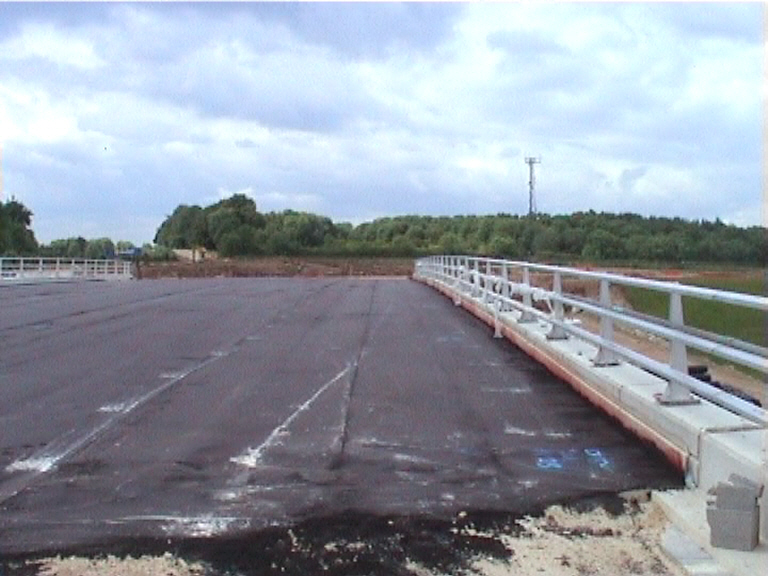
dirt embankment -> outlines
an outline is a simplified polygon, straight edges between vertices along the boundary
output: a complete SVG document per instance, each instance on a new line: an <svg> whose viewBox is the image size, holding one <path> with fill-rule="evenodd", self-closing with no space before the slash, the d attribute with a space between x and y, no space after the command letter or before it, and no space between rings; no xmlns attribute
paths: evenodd
<svg viewBox="0 0 768 576"><path fill-rule="evenodd" d="M264 257L245 259L211 259L200 262L178 261L140 263L138 267L138 276L142 279L170 278L299 276L304 277L335 276L408 276L413 272L414 260L410 258L327 258L293 257Z"/></svg>

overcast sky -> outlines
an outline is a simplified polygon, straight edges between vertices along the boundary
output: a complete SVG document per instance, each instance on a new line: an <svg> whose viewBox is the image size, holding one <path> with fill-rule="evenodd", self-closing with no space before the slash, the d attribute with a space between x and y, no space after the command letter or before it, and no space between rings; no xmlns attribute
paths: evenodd
<svg viewBox="0 0 768 576"><path fill-rule="evenodd" d="M179 203L207 205L239 191L254 198L260 211L305 210L356 223L389 215L526 214L528 207L526 156L541 156L537 171L537 205L541 212L556 214L590 210L721 220L740 225L761 224L764 29L763 4L430 4L46 4L0 3L0 144L2 148L3 200L13 195L34 211L33 229L41 242L77 235L151 242L160 223Z"/></svg>

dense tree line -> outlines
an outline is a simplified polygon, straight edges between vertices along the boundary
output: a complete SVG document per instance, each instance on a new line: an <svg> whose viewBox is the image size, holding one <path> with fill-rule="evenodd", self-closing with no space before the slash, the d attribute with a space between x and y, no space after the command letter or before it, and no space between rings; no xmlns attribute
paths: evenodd
<svg viewBox="0 0 768 576"><path fill-rule="evenodd" d="M173 248L204 247L218 251L222 256L308 254L376 256L380 255L409 256L452 253L483 255L519 259L570 261L663 262L668 263L713 262L765 265L768 260L768 241L765 227L742 228L715 221L690 221L679 218L644 217L634 214L583 212L566 215L517 216L513 215L436 217L410 216L382 218L355 226L348 224L334 224L329 218L301 212L259 213L253 200L243 195L236 195L206 208L181 205L161 224L154 242Z"/></svg>
<svg viewBox="0 0 768 576"><path fill-rule="evenodd" d="M38 245L31 227L33 213L21 203L12 199L4 203L0 203L0 255L24 256L37 254Z"/></svg>
<svg viewBox="0 0 768 576"><path fill-rule="evenodd" d="M527 216L507 215L435 217L427 216L407 216L382 218L355 226L348 223L334 223L327 217L290 210L261 214L252 198L239 194L207 207L180 205L162 223L157 231L154 246L145 244L143 254L158 258L170 257L174 248L205 248L218 251L221 256L287 255L390 256L411 257L432 254L473 254L508 258L566 262L683 263L705 262L765 266L768 262L768 235L764 227L739 228L719 221L691 221L678 218L643 217L635 214L581 212L568 215L545 215ZM114 242L108 238L86 239L79 237L56 240L47 245L39 245L31 228L32 212L17 200L0 204L0 254L85 258L109 258L134 246L129 242Z"/></svg>
<svg viewBox="0 0 768 576"><path fill-rule="evenodd" d="M93 259L113 258L121 251L133 248L133 243L126 241L119 241L116 243L109 238L104 237L86 240L84 237L73 237L65 239L58 239L53 241L49 244L40 246L39 255L47 257L82 258Z"/></svg>

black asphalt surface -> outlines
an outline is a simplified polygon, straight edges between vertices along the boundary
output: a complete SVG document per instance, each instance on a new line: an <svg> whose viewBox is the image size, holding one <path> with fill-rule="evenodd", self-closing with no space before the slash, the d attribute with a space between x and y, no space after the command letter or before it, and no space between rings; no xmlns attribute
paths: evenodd
<svg viewBox="0 0 768 576"><path fill-rule="evenodd" d="M548 504L570 502L631 489L678 485L681 480L657 454L638 442L508 342L493 339L492 330L426 286L406 279L236 279L135 281L0 287L0 557L77 550L108 550L126 542L209 542L257 535L281 527L327 519L326 526L347 518L414 518L447 522L463 512L520 514L538 511Z"/></svg>

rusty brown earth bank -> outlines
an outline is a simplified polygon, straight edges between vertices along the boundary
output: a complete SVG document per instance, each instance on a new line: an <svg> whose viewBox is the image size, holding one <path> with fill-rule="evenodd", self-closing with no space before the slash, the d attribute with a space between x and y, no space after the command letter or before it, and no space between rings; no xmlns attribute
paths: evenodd
<svg viewBox="0 0 768 576"><path fill-rule="evenodd" d="M234 277L258 277L293 276L308 277L331 276L407 276L413 273L414 259L408 258L339 258L285 257L263 257L244 259L213 259L200 262L178 261L142 263L138 266L138 276L142 279L167 278Z"/></svg>

